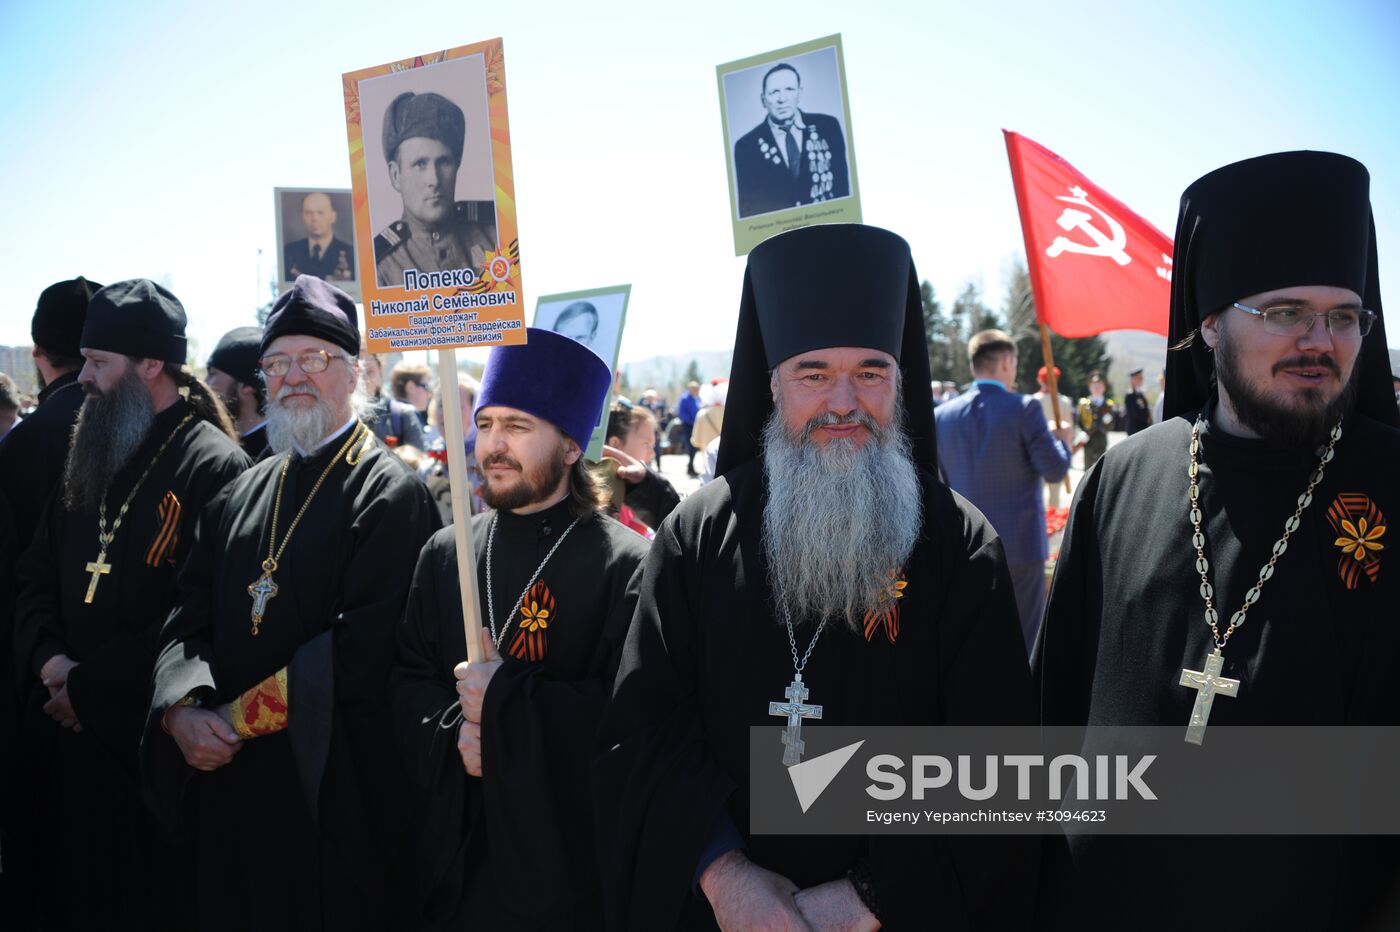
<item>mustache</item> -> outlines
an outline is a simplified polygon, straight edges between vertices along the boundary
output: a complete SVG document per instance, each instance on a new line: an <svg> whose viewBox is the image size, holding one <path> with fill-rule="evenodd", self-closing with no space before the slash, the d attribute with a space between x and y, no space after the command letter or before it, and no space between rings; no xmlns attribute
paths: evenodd
<svg viewBox="0 0 1400 932"><path fill-rule="evenodd" d="M480 462L482 469L500 465L518 469L521 469L520 463L505 453L489 454L485 459Z"/></svg>
<svg viewBox="0 0 1400 932"><path fill-rule="evenodd" d="M1341 371L1339 366L1330 354L1324 353L1316 356L1300 355L1285 358L1274 365L1272 369L1272 374L1277 374L1285 369L1311 367L1324 368L1340 379Z"/></svg>
<svg viewBox="0 0 1400 932"><path fill-rule="evenodd" d="M804 426L800 435L800 440L805 441L809 440L815 431L825 426L856 425L863 426L871 432L874 438L878 441L883 439L883 433L879 425L871 415L863 411L858 410L846 415L839 415L829 411L816 416L808 420Z"/></svg>
<svg viewBox="0 0 1400 932"><path fill-rule="evenodd" d="M276 393L275 400L279 402L288 397L295 395L308 395L316 400L320 400L320 393L314 386L309 383L304 383L299 385L285 385Z"/></svg>

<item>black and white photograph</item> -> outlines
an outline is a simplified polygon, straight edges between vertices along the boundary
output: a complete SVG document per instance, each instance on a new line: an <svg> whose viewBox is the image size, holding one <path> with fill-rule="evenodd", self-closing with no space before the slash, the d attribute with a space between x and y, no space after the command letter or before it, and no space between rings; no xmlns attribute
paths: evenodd
<svg viewBox="0 0 1400 932"><path fill-rule="evenodd" d="M796 54L780 56L721 75L721 84L737 216L742 219L783 210L850 197L852 189L847 151L847 111L837 46L831 45Z"/></svg>
<svg viewBox="0 0 1400 932"><path fill-rule="evenodd" d="M375 277L379 288L403 288L405 271L429 272L471 270L480 275L488 254L498 249L497 222L484 54L476 54L359 81L370 227L374 232Z"/></svg>
<svg viewBox="0 0 1400 932"><path fill-rule="evenodd" d="M273 190L279 248L279 280L284 283L294 282L299 275L308 274L331 282L353 294L357 294L359 277L357 273L351 190L344 189L293 187L278 187Z"/></svg>
<svg viewBox="0 0 1400 932"><path fill-rule="evenodd" d="M619 344L630 287L609 291L600 290L542 297L537 307L534 326L550 330L568 336L593 350L612 369L616 368Z"/></svg>

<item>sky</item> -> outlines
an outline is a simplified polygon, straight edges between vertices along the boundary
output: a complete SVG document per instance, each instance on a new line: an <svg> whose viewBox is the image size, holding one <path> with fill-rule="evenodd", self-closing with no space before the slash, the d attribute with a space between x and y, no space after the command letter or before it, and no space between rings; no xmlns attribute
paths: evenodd
<svg viewBox="0 0 1400 932"><path fill-rule="evenodd" d="M733 248L715 65L831 34L842 34L864 219L908 239L919 273L948 302L970 281L995 305L1022 243L1001 130L1014 129L1050 148L1170 235L1181 191L1198 176L1232 161L1286 148L1326 149L1357 157L1370 168L1383 289L1400 266L1400 4L1392 2L951 3L709 2L705 4L382 2L107 3L0 1L0 120L8 144L0 148L0 253L7 289L0 316L0 344L26 344L35 298L47 284L79 274L101 282L147 276L167 283L186 306L199 356L267 300L275 263L273 186L350 187L341 73L497 36L503 36L526 308L542 294L632 283L621 361L731 346L744 267Z"/></svg>

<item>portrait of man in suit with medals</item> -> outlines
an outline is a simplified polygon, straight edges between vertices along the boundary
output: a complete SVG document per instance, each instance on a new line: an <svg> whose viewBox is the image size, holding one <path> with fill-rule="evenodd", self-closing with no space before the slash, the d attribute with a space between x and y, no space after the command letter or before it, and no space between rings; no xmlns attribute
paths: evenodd
<svg viewBox="0 0 1400 932"><path fill-rule="evenodd" d="M351 192L346 189L275 188L274 192L278 224L278 240L282 247L280 281L293 283L299 275L308 274L333 283L355 296L359 290L355 254Z"/></svg>
<svg viewBox="0 0 1400 932"><path fill-rule="evenodd" d="M815 223L861 222L857 176L840 38L839 34L771 51L717 67L730 188L731 215L737 255L743 255L767 237L786 230Z"/></svg>
<svg viewBox="0 0 1400 932"><path fill-rule="evenodd" d="M804 112L800 107L803 88L800 74L794 66L785 62L773 65L763 76L760 100L766 112L764 119L735 143L734 156L740 218L843 197L850 193L844 136L838 119L828 114Z"/></svg>

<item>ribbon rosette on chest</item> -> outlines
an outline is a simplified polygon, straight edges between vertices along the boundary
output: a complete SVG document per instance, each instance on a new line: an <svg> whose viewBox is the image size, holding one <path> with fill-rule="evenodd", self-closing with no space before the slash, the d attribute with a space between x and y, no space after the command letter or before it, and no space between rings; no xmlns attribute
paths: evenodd
<svg viewBox="0 0 1400 932"><path fill-rule="evenodd" d="M1361 493L1340 493L1328 509L1328 521L1336 535L1334 544L1341 552L1338 568L1339 574L1347 590L1357 589L1363 573L1373 585L1378 579L1381 557L1385 548L1382 540L1387 530L1384 516L1368 495Z"/></svg>
<svg viewBox="0 0 1400 932"><path fill-rule="evenodd" d="M899 601L904 597L908 582L901 571L891 569L887 586L881 594L877 607L867 611L864 620L865 637L869 642L881 628L891 644L895 643L899 633L900 615Z"/></svg>
<svg viewBox="0 0 1400 932"><path fill-rule="evenodd" d="M543 659L547 651L547 634L549 626L555 622L555 598L543 581L537 581L531 588L520 606L520 616L516 633L509 646L509 653L518 660L537 662Z"/></svg>

